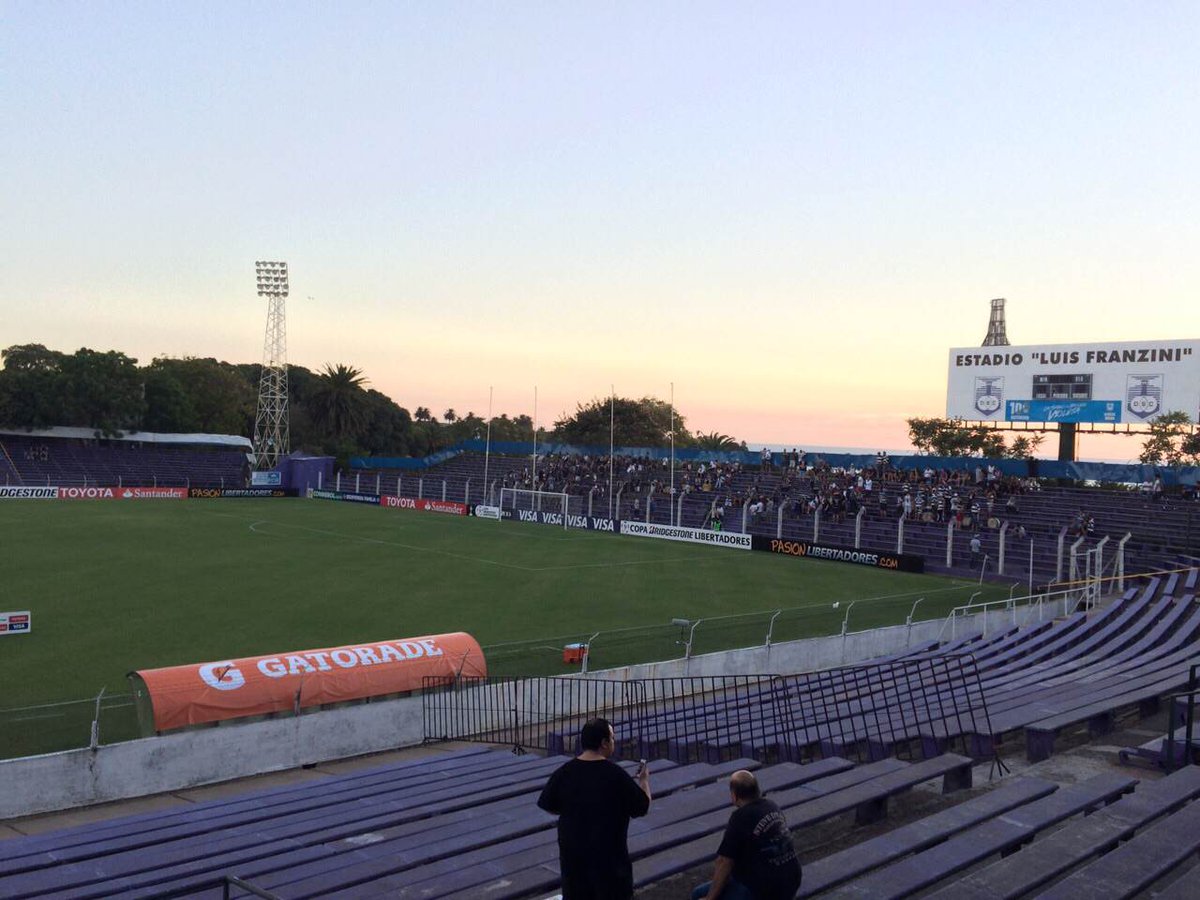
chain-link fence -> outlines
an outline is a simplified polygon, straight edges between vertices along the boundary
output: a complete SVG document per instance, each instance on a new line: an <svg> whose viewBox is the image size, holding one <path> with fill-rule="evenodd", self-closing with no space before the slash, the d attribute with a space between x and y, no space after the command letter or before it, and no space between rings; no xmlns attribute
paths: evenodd
<svg viewBox="0 0 1200 900"><path fill-rule="evenodd" d="M98 697L16 708L0 709L0 758L13 758L130 740L139 736L137 717L132 694L103 694Z"/></svg>
<svg viewBox="0 0 1200 900"><path fill-rule="evenodd" d="M490 675L545 675L584 671L592 672L624 666L736 649L759 647L787 641L856 632L885 625L943 619L953 609L965 604L1008 599L1011 589L995 584L966 584L929 592L713 617L681 618L665 624L586 632L483 646Z"/></svg>

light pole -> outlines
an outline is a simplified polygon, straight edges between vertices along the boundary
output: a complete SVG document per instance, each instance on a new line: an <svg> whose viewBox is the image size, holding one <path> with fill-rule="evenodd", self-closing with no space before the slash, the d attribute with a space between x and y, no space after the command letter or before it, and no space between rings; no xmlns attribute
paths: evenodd
<svg viewBox="0 0 1200 900"><path fill-rule="evenodd" d="M261 261L256 261L257 294L268 299L268 311L258 403L253 439L256 471L273 470L290 449L286 347L286 301L289 291L288 263L280 261Z"/></svg>

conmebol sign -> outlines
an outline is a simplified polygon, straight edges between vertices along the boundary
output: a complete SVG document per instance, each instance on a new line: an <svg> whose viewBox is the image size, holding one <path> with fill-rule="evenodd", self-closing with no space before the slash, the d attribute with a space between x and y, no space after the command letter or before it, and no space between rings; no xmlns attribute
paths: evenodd
<svg viewBox="0 0 1200 900"><path fill-rule="evenodd" d="M425 676L486 676L486 663L479 643L469 634L460 632L334 647L131 672L137 691L143 686L152 706L154 729L160 731L227 719L259 715L420 689Z"/></svg>

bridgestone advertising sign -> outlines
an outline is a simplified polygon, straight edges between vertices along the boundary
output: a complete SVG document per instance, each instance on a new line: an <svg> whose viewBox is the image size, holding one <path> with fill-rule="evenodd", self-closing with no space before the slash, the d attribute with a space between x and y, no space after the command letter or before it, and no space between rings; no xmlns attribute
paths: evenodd
<svg viewBox="0 0 1200 900"><path fill-rule="evenodd" d="M752 541L754 550L810 559L841 562L890 570L920 573L924 571L924 558L910 554L898 554L817 544L806 541L782 539L754 536Z"/></svg>
<svg viewBox="0 0 1200 900"><path fill-rule="evenodd" d="M0 486L0 499L58 499L60 488L51 486L34 487L20 486Z"/></svg>
<svg viewBox="0 0 1200 900"><path fill-rule="evenodd" d="M744 550L750 550L752 546L751 536L747 534L719 531L711 531L700 529L623 520L620 526L620 534L726 547Z"/></svg>

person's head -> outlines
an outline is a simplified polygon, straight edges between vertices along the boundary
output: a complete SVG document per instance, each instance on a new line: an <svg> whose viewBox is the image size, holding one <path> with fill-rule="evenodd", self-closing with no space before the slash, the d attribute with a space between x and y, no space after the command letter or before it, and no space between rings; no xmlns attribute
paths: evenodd
<svg viewBox="0 0 1200 900"><path fill-rule="evenodd" d="M597 752L609 757L615 748L615 740L612 725L604 718L592 718L585 723L580 734L580 743L583 750Z"/></svg>
<svg viewBox="0 0 1200 900"><path fill-rule="evenodd" d="M731 798L736 805L742 805L761 798L761 791L754 774L746 770L739 770L731 775L729 783Z"/></svg>

